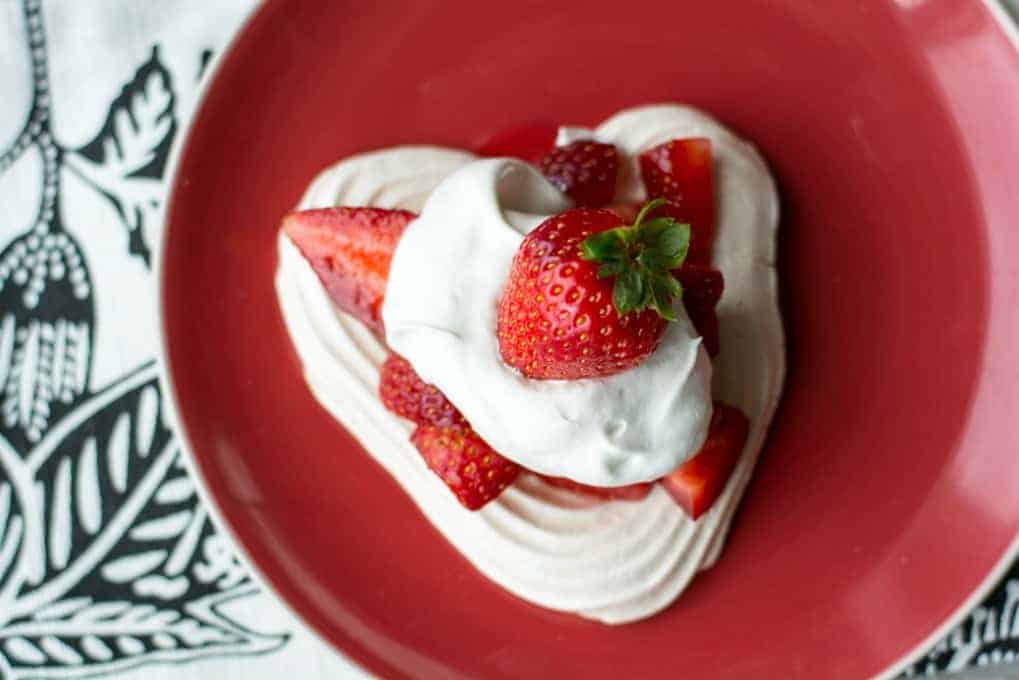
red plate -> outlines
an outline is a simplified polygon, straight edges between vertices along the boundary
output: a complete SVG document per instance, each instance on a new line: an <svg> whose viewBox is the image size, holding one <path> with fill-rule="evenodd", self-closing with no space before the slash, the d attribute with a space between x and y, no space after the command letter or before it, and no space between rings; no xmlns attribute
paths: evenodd
<svg viewBox="0 0 1019 680"><path fill-rule="evenodd" d="M774 0L730 4L699 2L329 2L267 1L223 58L179 155L162 256L162 299L168 383L176 395L182 434L215 506L267 582L316 630L367 668L390 677L586 677L854 678L886 671L961 614L1014 554L1019 518L1019 220L1019 54L983 4L948 0L816 3ZM483 579L428 525L402 491L311 398L281 321L272 284L277 223L319 168L353 152L413 141L473 147L518 123L538 119L591 124L624 107L670 99L710 110L761 147L782 187L781 276L789 338L790 377L772 436L722 559L665 613L635 625L611 628L528 606Z"/></svg>

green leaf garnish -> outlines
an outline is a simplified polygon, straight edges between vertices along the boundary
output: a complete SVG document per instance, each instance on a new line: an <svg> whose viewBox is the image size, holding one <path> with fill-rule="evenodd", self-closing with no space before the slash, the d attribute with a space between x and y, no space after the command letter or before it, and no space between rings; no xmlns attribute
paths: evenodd
<svg viewBox="0 0 1019 680"><path fill-rule="evenodd" d="M597 274L599 278L615 277L613 288L613 303L619 316L652 308L666 320L674 320L673 304L682 294L682 286L671 272L682 265L688 253L690 238L690 226L668 217L656 217L645 219L655 209L666 202L662 199L657 199L644 204L633 225L625 225L590 235L580 245L581 259L600 263Z"/></svg>

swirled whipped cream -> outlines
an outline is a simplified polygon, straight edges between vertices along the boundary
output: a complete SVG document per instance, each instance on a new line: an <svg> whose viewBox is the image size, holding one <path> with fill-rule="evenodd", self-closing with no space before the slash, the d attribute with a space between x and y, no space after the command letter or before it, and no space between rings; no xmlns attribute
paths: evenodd
<svg viewBox="0 0 1019 680"><path fill-rule="evenodd" d="M711 364L680 302L674 306L679 321L668 324L657 350L639 366L606 378L583 380L530 380L501 360L496 333L496 311L513 259L525 234L550 216L569 208L564 196L529 164L511 159L477 160L453 172L432 192L419 217L407 226L393 257L382 313L389 347L406 358L424 380L438 387L494 449L529 470L599 486L618 486L661 478L695 453L704 442L711 413Z"/></svg>
<svg viewBox="0 0 1019 680"><path fill-rule="evenodd" d="M616 115L594 130L566 129L561 140L591 137L614 144L630 155L673 138L704 136L712 139L715 159L718 218L714 263L725 275L726 289L718 308L722 351L713 364L712 395L742 408L752 423L744 452L723 493L709 511L693 522L658 485L644 501L597 502L547 485L534 475L522 474L510 488L478 512L466 512L422 460L409 441L412 425L388 413L377 398L378 370L387 350L358 322L335 310L311 268L281 232L276 287L286 323L305 370L306 381L319 402L362 442L368 452L389 471L441 533L485 575L518 596L542 606L610 623L622 623L647 617L671 604L698 571L711 565L717 557L759 451L779 395L784 372L784 347L778 306L773 247L779 207L773 181L758 153L708 116L684 107L665 105L633 109ZM370 205L421 211L442 181L476 160L465 152L433 147L400 147L349 158L319 175L306 192L301 209L334 205ZM503 215L507 242L539 223L541 215L562 209L566 204L537 177L510 162L494 160L476 164L495 200L488 204ZM684 384L703 384L699 347L688 326L679 322L670 328L692 363L681 376ZM642 477L637 464L617 465L609 454L588 467L600 481ZM623 167L617 193L622 200L641 200L643 194L635 164ZM406 347L399 348L426 380L437 383L463 411L462 401ZM699 426L690 419L687 445L680 441L674 450L694 446ZM396 273L405 244L402 240L390 274ZM509 189L499 187L506 174L512 176ZM492 437L467 415L483 437ZM392 309L383 311L389 326Z"/></svg>

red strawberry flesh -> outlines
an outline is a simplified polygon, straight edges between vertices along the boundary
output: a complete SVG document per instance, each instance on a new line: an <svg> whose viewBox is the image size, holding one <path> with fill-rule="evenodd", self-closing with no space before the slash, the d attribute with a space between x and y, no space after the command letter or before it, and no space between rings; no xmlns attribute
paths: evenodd
<svg viewBox="0 0 1019 680"><path fill-rule="evenodd" d="M418 427L410 439L421 454L426 464L447 486L463 506L471 510L477 510L496 497L515 480L521 469L518 465L501 456L493 450L472 429L446 428L422 425Z"/></svg>
<svg viewBox="0 0 1019 680"><path fill-rule="evenodd" d="M709 264L714 240L715 218L715 206L711 142L703 137L670 141L643 152L639 157L640 170L649 198L664 198L674 205L658 209L665 214L690 225L691 237L687 262L693 264Z"/></svg>
<svg viewBox="0 0 1019 680"><path fill-rule="evenodd" d="M393 413L421 425L428 425L445 428L456 428L465 429L469 427L461 413L445 396L439 389L423 381L407 360L395 354L390 354L382 366L380 373L379 395L383 405Z"/></svg>
<svg viewBox="0 0 1019 680"><path fill-rule="evenodd" d="M361 321L380 337L384 336L381 312L390 264L397 244L406 226L417 216L410 211L367 208L335 207L294 212L283 219L283 229L312 267L336 306Z"/></svg>
<svg viewBox="0 0 1019 680"><path fill-rule="evenodd" d="M659 481L673 498L693 519L697 519L712 506L725 487L739 459L748 435L749 423L746 417L739 409L716 401L706 441L697 454Z"/></svg>

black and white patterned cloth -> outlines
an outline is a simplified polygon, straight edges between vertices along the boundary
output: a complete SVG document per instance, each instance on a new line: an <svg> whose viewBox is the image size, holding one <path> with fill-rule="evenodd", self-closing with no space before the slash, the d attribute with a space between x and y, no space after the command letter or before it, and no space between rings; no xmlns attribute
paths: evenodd
<svg viewBox="0 0 1019 680"><path fill-rule="evenodd" d="M43 680L86 677L148 678L328 679L362 677L360 672L308 633L250 579L225 536L215 530L184 468L176 439L166 424L165 401L156 378L155 284L151 259L160 234L168 150L193 108L199 84L212 55L223 48L256 0L0 0L0 680ZM971 616L909 671L907 676L1011 660L1019 653L1019 565Z"/></svg>

